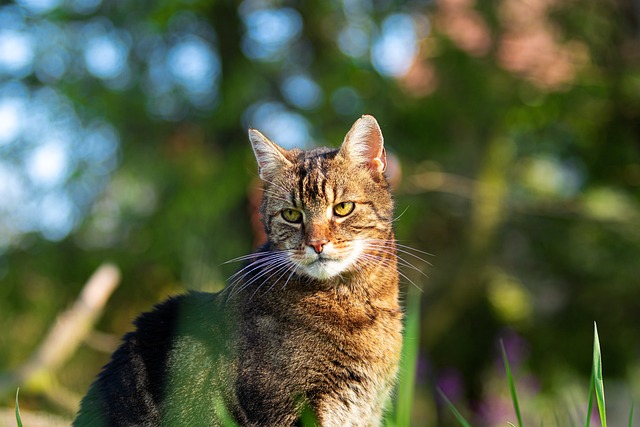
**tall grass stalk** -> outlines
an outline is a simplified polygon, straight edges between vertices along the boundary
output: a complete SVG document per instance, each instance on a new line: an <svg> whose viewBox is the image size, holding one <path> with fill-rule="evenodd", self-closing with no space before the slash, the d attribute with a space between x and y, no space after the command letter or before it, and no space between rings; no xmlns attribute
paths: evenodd
<svg viewBox="0 0 640 427"><path fill-rule="evenodd" d="M450 401L444 392L439 388L438 387L438 392L459 423L460 423L461 426L466 427L473 427L469 423L462 415L457 409L454 404Z"/></svg>
<svg viewBox="0 0 640 427"><path fill-rule="evenodd" d="M19 387L16 392L15 409L15 413L17 425L19 427L23 427L19 409Z"/></svg>
<svg viewBox="0 0 640 427"><path fill-rule="evenodd" d="M592 371L589 384L590 384L589 392L589 396L587 408L587 415L585 425L585 427L590 427L590 421L593 408L594 385L594 375L593 368L592 366Z"/></svg>
<svg viewBox="0 0 640 427"><path fill-rule="evenodd" d="M409 288L407 296L404 341L402 352L400 371L400 379L397 389L397 397L392 420L387 419L387 424L397 427L410 427L414 400L417 362L419 350L420 308L420 292L414 288Z"/></svg>
<svg viewBox="0 0 640 427"><path fill-rule="evenodd" d="M597 325L594 321L594 336L593 359L593 369L592 371L593 387L595 391L596 400L599 412L601 424L602 427L607 427L606 415L606 411L604 389L602 369L602 365L601 352L597 327ZM590 417L590 412L587 417Z"/></svg>
<svg viewBox="0 0 640 427"><path fill-rule="evenodd" d="M503 340L500 340L502 355L507 377L509 387L512 400L518 423L518 427L523 427L521 412L514 381L512 375L508 358L504 344Z"/></svg>

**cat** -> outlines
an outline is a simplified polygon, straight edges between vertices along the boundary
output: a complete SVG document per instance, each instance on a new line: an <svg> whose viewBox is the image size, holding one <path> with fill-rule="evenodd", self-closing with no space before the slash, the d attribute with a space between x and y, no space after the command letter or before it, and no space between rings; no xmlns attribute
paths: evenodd
<svg viewBox="0 0 640 427"><path fill-rule="evenodd" d="M216 293L193 292L170 298L135 320L136 331L128 333L83 398L74 426L298 426L309 412L315 424L325 427L380 427L396 379L402 343L402 312L398 299L398 262L393 226L393 200L384 174L387 160L380 126L372 116L364 115L353 124L339 149L323 148L285 150L252 128L248 131L264 190L260 213L268 241L253 254L241 258L245 263L222 292Z"/></svg>

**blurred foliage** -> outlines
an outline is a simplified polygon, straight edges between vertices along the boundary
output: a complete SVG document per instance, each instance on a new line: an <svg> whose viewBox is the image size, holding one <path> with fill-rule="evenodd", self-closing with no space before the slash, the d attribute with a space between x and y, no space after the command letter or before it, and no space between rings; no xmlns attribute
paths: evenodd
<svg viewBox="0 0 640 427"><path fill-rule="evenodd" d="M599 322L605 377L619 384L622 414L640 390L640 112L640 9L631 1L560 0L430 1L353 0L317 2L289 0L201 1L19 0L0 4L0 323L0 368L6 372L16 367L35 349L57 314L74 300L83 283L105 259L121 267L124 281L109 303L98 329L117 336L128 330L135 315L166 296L190 288L219 290L236 266L222 263L250 251L255 239L250 198L259 184L245 129L252 125L284 145L338 145L353 121L363 113L373 114L380 123L389 149L401 162L403 177L397 189L397 236L403 244L434 254L431 267L405 255L430 278L404 272L424 289L414 425L454 425L454 420L432 390L438 385L480 425L502 425L515 417L501 409L499 338L504 338L517 382L524 381L533 413L546 411L551 401L587 401L574 390L588 389L592 321ZM57 377L63 386L80 396L108 355L85 346ZM59 411L26 387L21 394L21 406Z"/></svg>

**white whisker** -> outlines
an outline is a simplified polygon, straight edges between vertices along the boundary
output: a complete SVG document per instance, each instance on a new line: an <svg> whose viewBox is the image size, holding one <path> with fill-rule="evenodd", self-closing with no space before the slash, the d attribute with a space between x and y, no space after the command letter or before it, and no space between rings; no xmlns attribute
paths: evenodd
<svg viewBox="0 0 640 427"><path fill-rule="evenodd" d="M429 256L433 257L434 255L431 253L424 251L418 249L407 245L401 244L396 241L395 244L397 246L403 248Z"/></svg>
<svg viewBox="0 0 640 427"><path fill-rule="evenodd" d="M256 275L246 282L238 282L240 286L230 296L234 296L242 292L256 282L263 278L264 278L260 283L257 288L258 289L271 277L284 269L288 268L288 263L283 262L272 269L262 269L259 274Z"/></svg>
<svg viewBox="0 0 640 427"><path fill-rule="evenodd" d="M392 266L384 262L388 260L386 260L370 254L363 254L360 259L367 265L375 266L381 264L384 266ZM398 268L397 272L401 276L414 286L423 293L423 289L419 286L417 284L401 271Z"/></svg>
<svg viewBox="0 0 640 427"><path fill-rule="evenodd" d="M274 252L261 252L236 258L231 261L236 261L252 259L252 261L229 277L229 284L225 289L229 294L227 300L238 294L259 279L269 273L273 273L272 266L278 271L289 264L287 255L290 251L279 250ZM255 274L247 281L244 280Z"/></svg>
<svg viewBox="0 0 640 427"><path fill-rule="evenodd" d="M262 257L248 264L244 267L239 270L227 279L229 281L235 281L242 272L246 270L251 271L255 267L262 266L262 265L271 263L272 261L283 260L287 258L285 254L281 252L270 253L269 256Z"/></svg>
<svg viewBox="0 0 640 427"><path fill-rule="evenodd" d="M399 265L409 268L418 272L424 276L428 277L422 270L411 263L402 257L392 252L391 250L378 248L371 249L376 252L385 254L396 257Z"/></svg>
<svg viewBox="0 0 640 427"><path fill-rule="evenodd" d="M256 252L238 257L232 259L224 262L223 265L225 264L229 264L235 262L244 261L248 259L258 258L262 258L271 256L277 253L283 253L290 252L290 250L275 250L277 251L263 252Z"/></svg>
<svg viewBox="0 0 640 427"><path fill-rule="evenodd" d="M274 271L260 283L250 297L249 300L251 300L264 284L268 282L270 278L281 272L282 273L278 278L274 280L269 288L266 292L267 294L271 290L276 283L291 269L293 265L289 262L286 262L274 269ZM254 281L253 279L252 281L248 282L246 288L250 283Z"/></svg>
<svg viewBox="0 0 640 427"><path fill-rule="evenodd" d="M397 217L393 218L391 222L395 222L397 221L408 211L409 207L408 205L403 211L403 212L398 215Z"/></svg>
<svg viewBox="0 0 640 427"><path fill-rule="evenodd" d="M414 247L402 244L399 240L391 241L392 240L382 239L367 239L367 241L375 243L385 244L387 245L392 243L396 246L398 246L415 252L430 256L434 256L434 255L428 252L423 251Z"/></svg>
<svg viewBox="0 0 640 427"><path fill-rule="evenodd" d="M284 192L286 193L290 193L290 190L287 189L281 185L276 183L272 181L267 180L263 180L263 181L271 186L278 188ZM264 187L263 190L266 190Z"/></svg>
<svg viewBox="0 0 640 427"><path fill-rule="evenodd" d="M395 250L400 253L413 257L425 263L426 264L431 265L431 263L423 258L415 254L408 250L409 249L417 251L422 253L422 251L403 245L396 245ZM369 247L379 249L384 249L389 250L393 247L391 243L380 243L384 241L364 241Z"/></svg>
<svg viewBox="0 0 640 427"><path fill-rule="evenodd" d="M296 272L297 268L296 264L291 264L292 269L291 273L287 278L283 285L282 284L281 290L286 289L286 287L290 280Z"/></svg>

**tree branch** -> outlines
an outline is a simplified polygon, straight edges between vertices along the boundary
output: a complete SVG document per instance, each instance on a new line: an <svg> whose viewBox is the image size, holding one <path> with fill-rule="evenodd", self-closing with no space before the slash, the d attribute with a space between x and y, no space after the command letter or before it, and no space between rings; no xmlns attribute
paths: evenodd
<svg viewBox="0 0 640 427"><path fill-rule="evenodd" d="M51 377L75 352L79 345L91 331L107 301L120 282L120 271L115 265L107 263L102 265L97 269L84 286L78 298L71 307L58 316L42 343L25 363L14 371L0 375L0 394L5 394L16 386L21 385L27 388L46 390L52 382Z"/></svg>

